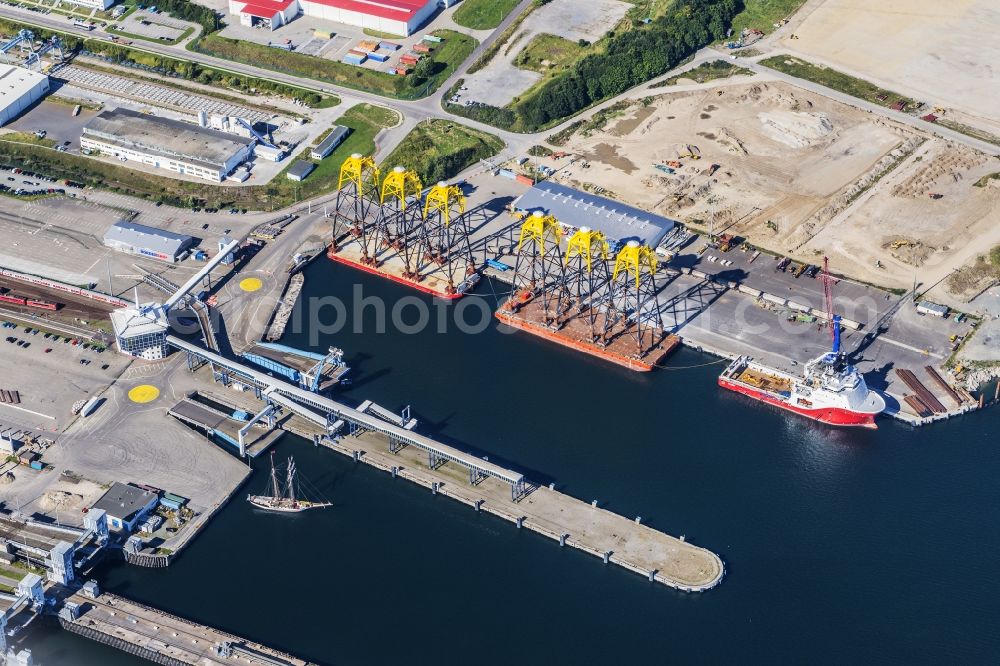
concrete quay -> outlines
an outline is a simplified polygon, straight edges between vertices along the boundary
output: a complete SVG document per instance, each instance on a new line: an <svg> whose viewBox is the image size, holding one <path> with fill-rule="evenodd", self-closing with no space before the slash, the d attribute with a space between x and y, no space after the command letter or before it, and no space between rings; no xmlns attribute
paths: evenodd
<svg viewBox="0 0 1000 666"><path fill-rule="evenodd" d="M279 418L277 426L303 437L316 440L331 450L458 501L476 510L493 514L522 528L529 529L552 539L561 545L575 548L675 589L693 592L708 590L720 583L725 575L724 562L715 553L632 520L548 487L533 487L527 496L515 501L511 499L510 485L489 476L471 486L467 470L450 462L430 468L427 454L414 447L404 447L394 454L390 451L387 439L380 434L369 431L333 439L324 437L325 429L296 414ZM209 398L250 411L259 410L261 403L249 392L228 391L223 393L201 391Z"/></svg>
<svg viewBox="0 0 1000 666"><path fill-rule="evenodd" d="M476 510L491 514L552 539L561 545L575 548L639 574L648 579L682 591L699 592L713 588L723 580L725 569L721 558L712 552L642 524L640 517L632 520L602 508L596 502L589 504L549 487L536 487L525 497L516 502L511 500L509 486L493 478L485 478L476 485L469 485L467 471L447 463L434 469L427 466L426 455L410 446L394 454L388 451L385 439L372 433L364 433L359 436L320 441L327 448L412 482L467 505Z"/></svg>
<svg viewBox="0 0 1000 666"><path fill-rule="evenodd" d="M101 593L95 598L78 591L64 597L64 607L59 616L60 625L66 630L165 666L200 666L241 664L254 664L262 666L309 666L309 662L214 628L187 620L107 592ZM73 605L77 608L75 613L68 612Z"/></svg>

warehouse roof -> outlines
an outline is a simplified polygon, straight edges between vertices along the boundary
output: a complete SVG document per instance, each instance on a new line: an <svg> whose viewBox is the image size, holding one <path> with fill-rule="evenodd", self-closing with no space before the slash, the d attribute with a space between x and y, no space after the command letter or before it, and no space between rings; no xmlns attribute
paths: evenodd
<svg viewBox="0 0 1000 666"><path fill-rule="evenodd" d="M351 129L345 126L335 125L333 131L317 146L311 151L321 155L326 154L340 143L349 133Z"/></svg>
<svg viewBox="0 0 1000 666"><path fill-rule="evenodd" d="M22 67L4 64L0 64L0 108L4 108L13 102L19 99L29 92L40 83L49 80L47 76Z"/></svg>
<svg viewBox="0 0 1000 666"><path fill-rule="evenodd" d="M137 514L151 503L158 496L154 493L131 485L115 482L107 492L93 505L92 509L102 509L109 515L130 522Z"/></svg>
<svg viewBox="0 0 1000 666"><path fill-rule="evenodd" d="M126 109L118 109L101 112L83 127L83 134L111 139L121 145L132 146L169 156L187 158L200 161L216 167L221 167L236 153L255 143L252 139L176 120L147 115Z"/></svg>
<svg viewBox="0 0 1000 666"><path fill-rule="evenodd" d="M436 0L310 0L324 6L389 19L408 21L415 13Z"/></svg>
<svg viewBox="0 0 1000 666"><path fill-rule="evenodd" d="M287 177L294 180L302 180L308 176L315 168L315 164L311 162L303 160L298 160L287 170Z"/></svg>
<svg viewBox="0 0 1000 666"><path fill-rule="evenodd" d="M192 236L175 233L125 220L121 220L109 227L104 236L105 245L112 242L128 244L132 246L151 250L175 257L192 244L195 240Z"/></svg>
<svg viewBox="0 0 1000 666"><path fill-rule="evenodd" d="M515 202L516 208L530 212L540 210L551 215L565 225L577 227L586 226L604 233L610 241L626 241L635 240L654 248L677 223L673 220L609 199L578 190L556 183L545 181L535 185Z"/></svg>

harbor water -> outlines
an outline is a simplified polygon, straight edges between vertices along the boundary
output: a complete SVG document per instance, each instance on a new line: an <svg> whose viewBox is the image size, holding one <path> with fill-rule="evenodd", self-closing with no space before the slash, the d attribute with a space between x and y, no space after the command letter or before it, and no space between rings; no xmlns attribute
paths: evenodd
<svg viewBox="0 0 1000 666"><path fill-rule="evenodd" d="M294 515L266 514L239 500L228 504L170 569L145 570L109 560L96 574L104 588L324 664L636 664L771 661L804 662L986 663L1000 651L1000 576L997 572L1000 511L1000 410L994 409L914 430L885 418L877 431L833 430L718 389L715 379L724 366L715 357L683 349L653 374L634 373L518 333L502 333L493 319L482 333L374 331L375 307L365 310L366 325L313 339L304 331L287 333L282 343L323 350L332 345L344 348L355 381L340 392L352 404L369 398L395 411L410 404L422 430L524 471L528 477L677 535L722 555L728 575L717 589L696 595L677 592L501 521L287 434L277 447L279 456L294 455L300 471L335 507ZM407 289L323 260L308 268L303 298L336 295L349 304L356 284L390 305L405 296L431 302ZM42 628L26 639L40 665L146 663L55 629ZM492 308L504 286L486 282L476 291ZM247 490L264 487L268 461L259 460Z"/></svg>

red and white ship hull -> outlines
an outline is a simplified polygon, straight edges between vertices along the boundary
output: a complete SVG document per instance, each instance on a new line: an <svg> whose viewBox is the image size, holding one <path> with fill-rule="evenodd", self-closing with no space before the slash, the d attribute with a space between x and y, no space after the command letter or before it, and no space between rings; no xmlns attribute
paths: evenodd
<svg viewBox="0 0 1000 666"><path fill-rule="evenodd" d="M769 393L744 384L720 377L718 381L719 385L725 388L828 425L862 427L873 429L877 428L875 421L876 414L856 412L845 408L825 406L818 408L807 408L792 404L782 396Z"/></svg>

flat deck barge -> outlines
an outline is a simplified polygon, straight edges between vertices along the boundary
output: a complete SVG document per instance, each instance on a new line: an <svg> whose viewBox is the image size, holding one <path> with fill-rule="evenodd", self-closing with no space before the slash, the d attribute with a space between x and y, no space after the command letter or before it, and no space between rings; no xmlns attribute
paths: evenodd
<svg viewBox="0 0 1000 666"><path fill-rule="evenodd" d="M545 325L542 305L538 300L521 304L514 313L505 305L496 311L495 316L504 324L544 339L639 372L649 372L662 363L682 342L678 336L658 331L659 341L640 354L635 340L626 333L619 332L606 345L602 346L591 341L591 332L585 315L579 315L569 318L557 330Z"/></svg>
<svg viewBox="0 0 1000 666"><path fill-rule="evenodd" d="M451 300L460 299L475 282L468 281L463 268L460 275L454 275L452 281L456 288L450 289L447 276L441 268L421 268L416 278L406 276L405 264L398 255L380 256L373 262L365 263L360 245L356 241L328 247L327 256L332 261L361 270L367 273L385 278L396 283L436 297Z"/></svg>

